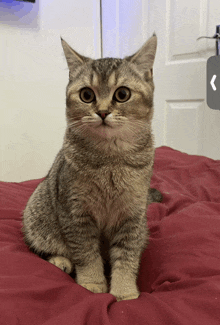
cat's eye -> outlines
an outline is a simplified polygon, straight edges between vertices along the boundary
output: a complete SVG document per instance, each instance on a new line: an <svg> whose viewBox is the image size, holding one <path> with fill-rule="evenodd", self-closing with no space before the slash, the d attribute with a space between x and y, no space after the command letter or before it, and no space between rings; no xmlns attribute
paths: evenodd
<svg viewBox="0 0 220 325"><path fill-rule="evenodd" d="M95 100L95 95L92 89L91 89L87 87L82 89L81 89L80 93L80 97L82 101L86 103L90 103Z"/></svg>
<svg viewBox="0 0 220 325"><path fill-rule="evenodd" d="M124 87L121 87L117 89L114 94L113 99L119 102L124 102L128 100L130 98L131 94L130 90L128 88Z"/></svg>

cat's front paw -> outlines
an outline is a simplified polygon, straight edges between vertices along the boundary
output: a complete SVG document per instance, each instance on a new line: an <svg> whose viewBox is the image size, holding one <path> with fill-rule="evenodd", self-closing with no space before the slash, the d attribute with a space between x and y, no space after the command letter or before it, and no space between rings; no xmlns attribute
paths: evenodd
<svg viewBox="0 0 220 325"><path fill-rule="evenodd" d="M84 284L79 284L88 290L94 293L106 293L108 292L108 288L106 283L88 283Z"/></svg>
<svg viewBox="0 0 220 325"><path fill-rule="evenodd" d="M122 296L116 297L117 301L128 300L137 299L139 296L139 292L138 294L136 293L132 294L131 294L127 296Z"/></svg>
<svg viewBox="0 0 220 325"><path fill-rule="evenodd" d="M131 292L127 294L122 294L118 292L115 292L111 290L110 292L114 297L115 295L115 297L117 301L128 300L137 299L139 297L140 293L137 291Z"/></svg>
<svg viewBox="0 0 220 325"><path fill-rule="evenodd" d="M66 258L62 256L55 256L51 257L48 261L49 262L68 274L70 274L72 272L73 268L72 264L69 259Z"/></svg>

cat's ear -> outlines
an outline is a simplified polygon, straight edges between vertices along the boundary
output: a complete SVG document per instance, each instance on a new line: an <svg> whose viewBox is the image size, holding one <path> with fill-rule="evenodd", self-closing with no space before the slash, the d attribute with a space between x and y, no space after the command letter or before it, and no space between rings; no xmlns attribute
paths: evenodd
<svg viewBox="0 0 220 325"><path fill-rule="evenodd" d="M152 37L134 54L131 56L125 58L125 60L126 60L135 64L140 71L140 72L144 73L145 77L147 75L152 77L153 73L153 65L155 57L157 45L157 38L155 32Z"/></svg>
<svg viewBox="0 0 220 325"><path fill-rule="evenodd" d="M61 36L61 41L64 52L67 62L70 72L74 72L77 68L77 67L92 59L83 56L79 54L68 45L67 42L62 39L62 37Z"/></svg>

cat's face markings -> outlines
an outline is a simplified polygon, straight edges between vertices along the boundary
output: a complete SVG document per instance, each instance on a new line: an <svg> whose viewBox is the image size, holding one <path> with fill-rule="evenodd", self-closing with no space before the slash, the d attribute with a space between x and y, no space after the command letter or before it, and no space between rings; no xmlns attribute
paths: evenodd
<svg viewBox="0 0 220 325"><path fill-rule="evenodd" d="M113 86L117 85L116 84L116 74L114 70L109 77L108 80L108 86L110 90Z"/></svg>
<svg viewBox="0 0 220 325"><path fill-rule="evenodd" d="M109 136L120 134L126 137L133 133L135 135L147 126L151 122L153 111L153 96L154 86L152 76L153 66L156 49L157 39L154 34L135 54L123 59L109 58L104 58L95 60L82 56L72 49L63 39L62 42L70 73L70 80L67 89L67 123L82 133L84 132L87 137L91 132L95 132L101 130Z"/></svg>
<svg viewBox="0 0 220 325"><path fill-rule="evenodd" d="M93 73L91 77L91 88L82 88L81 92L85 90L85 89L91 92L94 95L88 96L92 99L87 101L85 99L84 102L88 102L88 103L96 100L99 101L103 100L111 102L111 101L115 101L119 103L121 103L125 102L130 99L131 94L131 90L127 87L123 85L123 81L121 84L120 88L117 84L115 71L113 71L110 75L106 82L100 82L101 77L96 74L97 73Z"/></svg>
<svg viewBox="0 0 220 325"><path fill-rule="evenodd" d="M90 78L91 85L92 87L97 88L98 88L99 84L99 79L97 73L93 72L91 75L91 80Z"/></svg>
<svg viewBox="0 0 220 325"><path fill-rule="evenodd" d="M90 108L91 106L90 112L94 120L94 124L90 125L95 127L100 126L106 128L120 128L127 118L120 116L120 104L125 102L129 100L131 96L131 92L129 88L124 86L117 87L118 80L117 75L115 70L109 72L99 66L99 70L93 71L91 77L91 89L88 88L88 98L89 96L89 92L92 92L91 101L87 104L91 103ZM111 61L106 63L108 68L110 68ZM88 121L88 118L84 117L82 122Z"/></svg>
<svg viewBox="0 0 220 325"><path fill-rule="evenodd" d="M138 100L140 100L140 90L146 91L142 83L138 84L138 77L131 74L128 68L126 68L127 64L119 65L117 70L110 68L115 65L113 59L104 59L100 62L94 61L92 69L90 68L89 74L82 73L69 89L69 100L67 109L72 120L76 120L81 122L81 126L90 132L95 133L102 131L101 134L107 134L107 137L117 136L117 132L122 133L126 127L131 129L131 124L133 120L138 118L138 110L135 110ZM74 127L78 126L74 123L73 123Z"/></svg>

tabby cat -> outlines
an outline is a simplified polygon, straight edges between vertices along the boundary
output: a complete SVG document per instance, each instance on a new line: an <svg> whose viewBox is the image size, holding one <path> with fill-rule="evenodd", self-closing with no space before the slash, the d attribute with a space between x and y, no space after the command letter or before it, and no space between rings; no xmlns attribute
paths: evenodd
<svg viewBox="0 0 220 325"><path fill-rule="evenodd" d="M124 59L108 58L93 60L77 53L61 38L62 44L69 70L69 81L66 91L66 111L67 125L62 148L59 152L47 176L38 186L31 196L23 213L23 230L25 241L32 251L69 274L74 270L77 284L95 293L103 293L110 292L117 300L136 299L140 294L136 283L142 250L146 247L148 235L146 223L146 207L153 201L161 201L162 197L159 191L150 188L150 184L154 160L154 149L151 122L153 114L153 96L154 88L152 68L156 52L157 38L154 34L137 53ZM105 266L110 264L110 281L105 274Z"/></svg>

